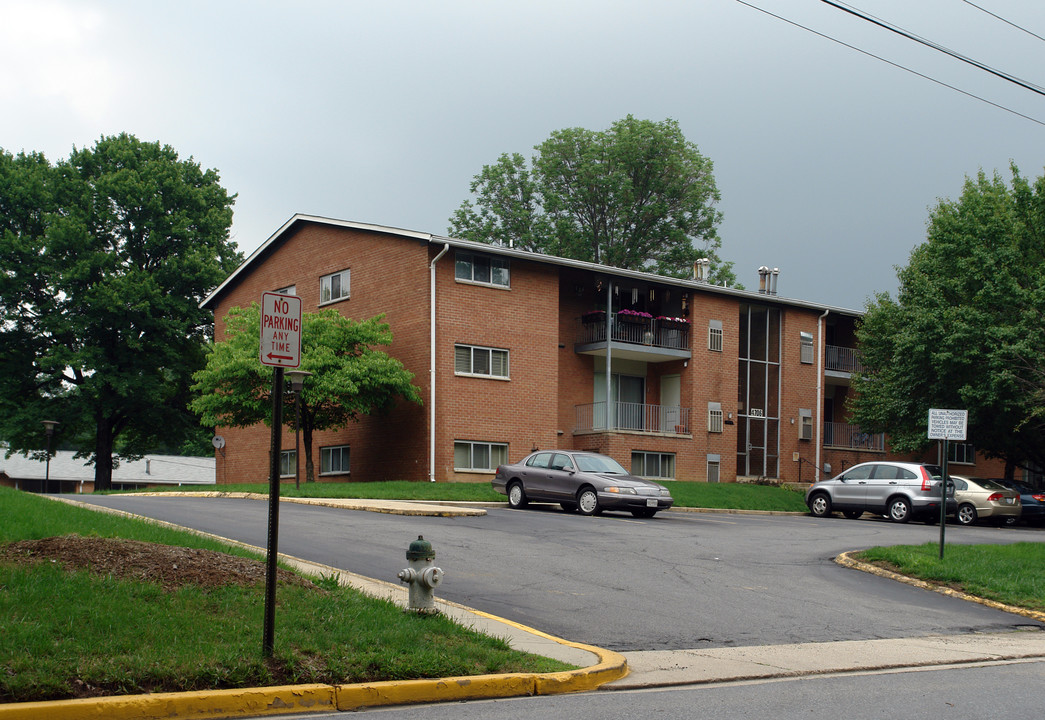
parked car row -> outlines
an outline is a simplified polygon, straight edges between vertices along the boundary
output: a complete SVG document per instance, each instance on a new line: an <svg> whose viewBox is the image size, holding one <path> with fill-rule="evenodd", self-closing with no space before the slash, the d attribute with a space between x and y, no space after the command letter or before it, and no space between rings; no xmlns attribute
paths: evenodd
<svg viewBox="0 0 1045 720"><path fill-rule="evenodd" d="M849 518L858 518L866 512L884 515L894 522L905 523L916 517L929 523L939 523L941 502L945 503L944 514L965 526L982 520L1011 525L1021 519L1033 524L1045 521L1045 492L1035 490L1017 481L979 478L961 475L949 475L943 496L943 472L939 466L925 463L893 462L880 461L854 465L835 477L817 482L808 489L805 498L807 507L814 516L827 517L837 510Z"/></svg>

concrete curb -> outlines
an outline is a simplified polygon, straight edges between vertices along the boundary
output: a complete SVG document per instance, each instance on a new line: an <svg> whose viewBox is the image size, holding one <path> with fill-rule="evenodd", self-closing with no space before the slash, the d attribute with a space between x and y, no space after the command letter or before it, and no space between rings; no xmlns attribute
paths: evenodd
<svg viewBox="0 0 1045 720"><path fill-rule="evenodd" d="M561 639L514 622L443 600L436 600L440 609L460 624L469 626L467 616L487 620L536 639L574 650L576 659L595 655L596 663L576 670L553 673L522 673L336 685L320 684L109 697L42 702L0 704L0 720L147 720L186 717L201 719L246 717L356 710L366 707L557 694L588 691L628 675L627 661L621 653ZM351 585L365 593L405 605L407 588L279 553L280 560L314 576L338 576L340 584ZM104 508L57 497L59 501L186 531L264 554L265 549L119 510Z"/></svg>
<svg viewBox="0 0 1045 720"><path fill-rule="evenodd" d="M835 557L834 561L840 565L890 579L924 589L1007 612L1031 618L1040 622L1045 622L1045 612L1037 611L1009 605L992 600L976 596L941 585L903 575L872 564L853 559L850 552L845 552Z"/></svg>

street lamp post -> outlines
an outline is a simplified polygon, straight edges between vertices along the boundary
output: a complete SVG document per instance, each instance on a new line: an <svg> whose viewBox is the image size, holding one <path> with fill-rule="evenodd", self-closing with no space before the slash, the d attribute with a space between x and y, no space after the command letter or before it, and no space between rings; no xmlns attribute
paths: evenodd
<svg viewBox="0 0 1045 720"><path fill-rule="evenodd" d="M300 398L305 378L311 375L309 372L300 370L291 370L286 373L290 380L295 403L295 480L296 488L300 489L300 408L301 402Z"/></svg>
<svg viewBox="0 0 1045 720"><path fill-rule="evenodd" d="M61 423L51 420L42 420L44 426L47 440L46 447L45 474L44 494L50 492L49 479L49 468L51 453L51 445L54 432L54 427Z"/></svg>

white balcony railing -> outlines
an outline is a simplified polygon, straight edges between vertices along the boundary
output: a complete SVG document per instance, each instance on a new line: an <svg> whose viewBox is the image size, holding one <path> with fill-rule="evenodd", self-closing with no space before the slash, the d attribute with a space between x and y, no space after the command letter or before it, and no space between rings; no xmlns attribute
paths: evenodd
<svg viewBox="0 0 1045 720"><path fill-rule="evenodd" d="M884 433L868 433L861 430L858 426L845 423L827 422L824 426L823 446L857 449L885 452Z"/></svg>
<svg viewBox="0 0 1045 720"><path fill-rule="evenodd" d="M665 318L645 317L623 313L613 313L611 331L611 340L618 342L679 350L688 350L690 329L689 323ZM605 313L591 313L583 318L580 344L600 343L606 341L606 326Z"/></svg>
<svg viewBox="0 0 1045 720"><path fill-rule="evenodd" d="M852 348L830 345L826 345L825 369L830 370L852 373L860 372L862 368L858 351Z"/></svg>
<svg viewBox="0 0 1045 720"><path fill-rule="evenodd" d="M619 402L610 404L610 417L607 417L607 402L599 402L575 406L576 420L575 432L603 432L613 430L626 430L647 432L671 435L690 434L689 419L689 408L639 403Z"/></svg>

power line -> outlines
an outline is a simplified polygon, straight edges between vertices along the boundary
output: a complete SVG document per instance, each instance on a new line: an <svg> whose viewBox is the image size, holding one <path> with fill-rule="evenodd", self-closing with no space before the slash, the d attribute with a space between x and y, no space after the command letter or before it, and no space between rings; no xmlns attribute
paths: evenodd
<svg viewBox="0 0 1045 720"><path fill-rule="evenodd" d="M823 38L912 74L986 104L1015 115L1045 127L1045 122L946 83L897 63L818 31L782 16L773 13L744 0L735 0L740 4Z"/></svg>
<svg viewBox="0 0 1045 720"><path fill-rule="evenodd" d="M832 0L820 0L825 4L864 20L913 41L931 48L1033 92L1045 96L1045 88L1016 77L1010 74L993 68L985 64L936 43L923 38L893 24L870 15L852 6Z"/></svg>
<svg viewBox="0 0 1045 720"><path fill-rule="evenodd" d="M1014 28L1019 30L1040 40L1045 41L1045 38L1017 24L1010 21L1003 17L980 6L968 0L962 0L967 4L1009 25Z"/></svg>

